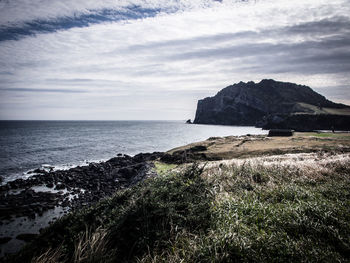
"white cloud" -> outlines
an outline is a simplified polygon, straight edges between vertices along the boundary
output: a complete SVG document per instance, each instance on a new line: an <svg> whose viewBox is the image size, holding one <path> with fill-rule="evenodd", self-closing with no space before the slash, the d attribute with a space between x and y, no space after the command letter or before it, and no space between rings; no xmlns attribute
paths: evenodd
<svg viewBox="0 0 350 263"><path fill-rule="evenodd" d="M239 81L260 81L263 77L309 85L322 93L326 87L339 86L350 80L347 73L349 63L335 65L332 59L323 58L325 54L339 60L337 54L344 54L350 47L347 41L348 29L344 25L350 25L350 7L346 0L327 1L323 0L313 1L274 1L270 0L245 3L234 1L178 1L132 1L144 7L176 8L179 12L126 22L104 23L47 34L41 34L16 41L0 41L0 89L1 95L0 118L55 119L185 119L193 116L198 99L214 94L222 88ZM118 8L129 5L131 1L35 1L30 7L27 0L0 3L9 13L0 19L2 23L27 21L35 19L49 19L60 16L69 16L76 12L83 13L91 9ZM315 57L324 59L320 62L313 62ZM26 7L29 11L20 16ZM332 68L337 70L342 73L332 72ZM339 43L333 42L340 37ZM317 23L323 21L322 27ZM342 27L337 30L338 23ZM327 24L330 29L325 31Z"/></svg>

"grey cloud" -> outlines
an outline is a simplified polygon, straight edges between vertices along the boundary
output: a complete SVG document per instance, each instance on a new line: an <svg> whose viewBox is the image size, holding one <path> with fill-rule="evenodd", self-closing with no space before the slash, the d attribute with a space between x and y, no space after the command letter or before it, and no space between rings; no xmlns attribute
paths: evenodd
<svg viewBox="0 0 350 263"><path fill-rule="evenodd" d="M0 88L0 91L17 92L29 92L40 93L44 92L53 93L86 93L86 91L85 90L67 89L51 89L43 88L45 89L39 88Z"/></svg>
<svg viewBox="0 0 350 263"><path fill-rule="evenodd" d="M215 58L216 59L220 59L224 58L228 59L249 56L255 56L261 54L267 54L273 52L280 52L284 50L282 45L276 45L263 43L261 44L245 44L222 48L222 47L217 48L205 49L194 51L179 53L173 55L169 55L166 60L184 60L201 59L205 60L209 58L211 59Z"/></svg>
<svg viewBox="0 0 350 263"><path fill-rule="evenodd" d="M131 52L137 52L158 49L173 49L181 47L203 46L210 45L222 42L227 42L247 40L251 39L252 41L267 37L275 37L299 35L306 36L310 35L323 37L331 34L334 39L339 35L345 35L350 32L350 22L349 18L336 16L331 18L322 20L298 24L291 26L277 28L268 30L256 31L245 31L233 33L225 33L212 35L202 36L191 38L153 42L143 44L131 45L124 49L118 49L108 53L121 53L126 51Z"/></svg>
<svg viewBox="0 0 350 263"><path fill-rule="evenodd" d="M209 60L213 61L224 60L231 60L234 64L238 59L251 64L242 63L240 68L237 64L238 71L266 73L273 73L292 72L305 74L345 72L349 70L350 26L350 20L345 17L334 16L330 18L317 21L298 24L286 27L260 31L246 31L235 33L229 33L174 40L153 42L140 45L132 45L124 49L119 49L107 54L124 53L138 56L144 52L150 52L152 62L159 62L142 67L131 68L126 65L107 68L102 65L98 70L94 67L93 71L126 73L132 76L176 76L201 75L200 70L193 69L189 70L185 68L173 72L171 67L164 67L164 63L171 65L172 61ZM298 36L302 37L300 42L292 43L283 40L282 36L292 38ZM258 42L267 38L272 38L276 40L275 44ZM313 41L308 40L310 35L315 36ZM216 46L221 43L225 43L225 47ZM231 46L226 46L231 43Z"/></svg>
<svg viewBox="0 0 350 263"><path fill-rule="evenodd" d="M322 49L324 52L330 49L343 48L350 48L350 39L349 35L345 34L332 37L324 37L323 39L314 41L306 41L295 43L280 43L276 44L264 43L245 43L228 47L219 47L210 49L210 48L199 50L197 51L183 52L169 56L170 59L176 59L183 60L200 58L213 57L211 56L218 57L222 56L224 57L228 55L238 57L257 55L266 53L287 52L291 50L297 50L306 52L312 49ZM259 41L259 38L255 39ZM261 38L263 37L261 34ZM350 22L349 25L350 28Z"/></svg>
<svg viewBox="0 0 350 263"><path fill-rule="evenodd" d="M349 18L342 16L336 16L334 17L317 21L308 22L295 25L288 27L282 30L286 33L295 34L333 34L339 32L350 31L350 23Z"/></svg>
<svg viewBox="0 0 350 263"><path fill-rule="evenodd" d="M0 76L10 76L14 75L14 73L7 71L0 71Z"/></svg>
<svg viewBox="0 0 350 263"><path fill-rule="evenodd" d="M336 99L342 99L347 98L349 93L350 85L338 85L336 86L328 86L323 88L319 88L319 91L323 94L328 97L332 97Z"/></svg>
<svg viewBox="0 0 350 263"><path fill-rule="evenodd" d="M143 44L132 45L123 50L118 49L110 53L120 53L126 51L137 52L147 50L152 50L156 48L167 48L186 47L194 45L207 45L220 42L237 40L241 40L247 38L255 37L259 35L259 32L251 31L242 31L244 32L230 33L225 33L213 35L202 36L186 39L182 39L163 41L154 42Z"/></svg>
<svg viewBox="0 0 350 263"><path fill-rule="evenodd" d="M57 83L73 83L77 82L81 83L82 82L92 82L96 80L94 79L82 79L78 78L66 79L50 78L49 79L45 79L46 82L52 82L56 84Z"/></svg>
<svg viewBox="0 0 350 263"><path fill-rule="evenodd" d="M208 49L179 53L164 58L168 61L177 60L223 60L235 60L239 59L244 61L249 60L252 66L261 65L261 68L266 69L269 73L271 68L278 68L278 72L287 72L291 70L298 73L305 73L305 71L311 73L327 73L346 72L350 70L350 56L349 52L350 44L350 37L346 36L342 36L335 39L330 38L319 41L307 41L299 43L281 43L277 44L263 43L246 43L229 47ZM311 63L313 67L308 68ZM246 65L245 69L250 69Z"/></svg>

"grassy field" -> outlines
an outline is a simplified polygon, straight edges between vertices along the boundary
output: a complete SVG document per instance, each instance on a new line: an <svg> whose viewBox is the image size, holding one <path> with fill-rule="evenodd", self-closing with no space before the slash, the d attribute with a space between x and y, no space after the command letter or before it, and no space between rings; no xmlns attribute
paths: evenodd
<svg viewBox="0 0 350 263"><path fill-rule="evenodd" d="M156 168L160 173L159 177L150 178L136 186L122 191L92 207L70 214L59 220L43 232L40 237L21 251L12 261L17 262L350 262L350 154L337 152L319 152L313 153L304 153L243 158L176 166L156 162Z"/></svg>
<svg viewBox="0 0 350 263"><path fill-rule="evenodd" d="M350 133L295 133L294 136L288 137L268 137L264 135L246 136L234 136L210 138L208 140L187 145L173 149L168 152L170 154L176 154L185 151L190 152L190 149L194 147L202 146L206 147L206 150L196 152L192 152L192 159L205 160L216 160L236 158L245 158L253 156L275 155L278 154L293 153L310 152L325 151L329 152L333 151L342 152L350 152Z"/></svg>
<svg viewBox="0 0 350 263"><path fill-rule="evenodd" d="M309 132L311 133L300 133L300 135L307 136L322 138L334 138L342 140L346 140L345 141L349 139L350 134L346 133L335 133L327 132L317 133L313 133Z"/></svg>

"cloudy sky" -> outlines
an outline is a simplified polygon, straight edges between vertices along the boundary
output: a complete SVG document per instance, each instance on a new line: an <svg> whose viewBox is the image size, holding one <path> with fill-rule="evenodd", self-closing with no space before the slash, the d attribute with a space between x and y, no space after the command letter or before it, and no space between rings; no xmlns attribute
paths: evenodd
<svg viewBox="0 0 350 263"><path fill-rule="evenodd" d="M350 104L350 0L344 0L221 0L75 0L0 0L0 119L106 119L185 119L194 117L197 100L215 94L222 88L240 81L258 81L267 78L307 85L334 101Z"/></svg>

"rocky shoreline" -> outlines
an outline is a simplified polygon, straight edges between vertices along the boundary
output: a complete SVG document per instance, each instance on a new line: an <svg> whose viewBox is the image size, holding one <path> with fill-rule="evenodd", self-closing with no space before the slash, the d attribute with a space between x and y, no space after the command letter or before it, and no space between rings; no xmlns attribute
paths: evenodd
<svg viewBox="0 0 350 263"><path fill-rule="evenodd" d="M33 239L40 231L42 227L46 227L49 223L54 221L60 216L69 211L93 204L105 197L112 195L116 191L131 186L148 177L156 175L152 161L163 157L164 153L156 152L152 153L141 153L132 157L127 155L118 154L118 156L104 162L96 163L91 163L86 166L80 166L66 170L61 170L48 172L44 170L37 169L33 171L33 176L25 180L19 179L12 181L0 186L0 240L1 256L10 252L16 252L25 242L17 242L19 240L27 242ZM42 224L36 226L40 220Z"/></svg>

